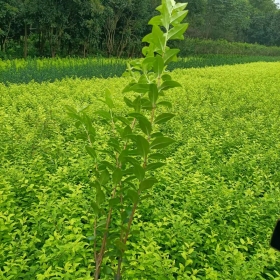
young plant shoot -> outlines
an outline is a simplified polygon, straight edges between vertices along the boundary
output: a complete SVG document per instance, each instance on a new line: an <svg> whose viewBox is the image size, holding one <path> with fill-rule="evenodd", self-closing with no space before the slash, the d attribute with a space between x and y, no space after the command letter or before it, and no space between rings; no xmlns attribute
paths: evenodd
<svg viewBox="0 0 280 280"><path fill-rule="evenodd" d="M161 151L175 141L161 132L159 128L175 116L168 111L172 108L172 104L164 99L164 95L167 90L181 86L178 82L174 81L165 69L171 61L176 61L179 50L168 47L167 43L172 40L183 40L188 24L182 22L187 14L186 3L177 3L173 0L162 0L162 4L155 9L160 13L148 21L152 28L151 33L145 36L142 41L146 43L142 50L144 58L136 60L127 65L127 69L124 75L131 77L131 82L123 89L124 101L127 107L126 112L120 115L115 113L115 105L110 91L106 88L104 102L108 109L96 111L94 118L87 115L84 110L78 111L71 107L67 107L68 114L77 121L77 126L83 127L83 137L87 143L86 150L93 160L94 172L92 183L93 193L91 205L95 215L92 241L95 269L93 274L95 280L99 279L101 275L113 275L114 279L120 280L124 272L123 265L129 236L136 234L131 230L136 210L148 195L151 188L158 182L155 170L165 165L165 156ZM99 138L97 126L101 122L108 127L107 137ZM106 139L106 143L99 144L100 139Z"/></svg>

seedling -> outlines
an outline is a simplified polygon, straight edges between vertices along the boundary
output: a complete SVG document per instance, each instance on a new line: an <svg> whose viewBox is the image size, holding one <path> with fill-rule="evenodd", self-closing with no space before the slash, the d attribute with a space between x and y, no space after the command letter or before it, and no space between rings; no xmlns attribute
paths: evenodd
<svg viewBox="0 0 280 280"><path fill-rule="evenodd" d="M86 142L86 150L93 159L94 165L94 179L92 185L95 195L92 199L91 205L95 215L95 219L93 227L93 243L95 267L94 276L95 280L99 279L101 272L105 274L114 274L115 279L120 280L123 273L123 262L129 236L135 234L131 229L136 211L140 204L149 194L149 190L158 182L154 171L165 164L165 157L161 150L175 142L174 140L160 132L160 126L172 119L175 115L169 112L158 112L159 107L171 108L172 104L163 98L167 90L181 86L178 82L174 81L166 70L167 65L172 61L176 60L180 49L173 49L167 46L168 41L179 39L183 40L188 24L182 22L187 14L186 7L188 3L177 3L173 0L162 0L162 4L156 10L160 13L149 21L153 31L141 40L147 44L142 50L144 58L136 60L127 65L127 69L124 75L130 77L131 81L123 90L123 94L132 93L133 98L123 97L129 112L125 115L119 115L114 112L115 106L111 92L106 88L104 102L108 109L96 111L97 121L101 121L108 128L107 137L101 137L107 139L101 149L97 139L99 139L96 127L96 120L86 114L84 110L78 111L71 107L67 107L67 112L77 123L77 127L83 127L82 137ZM105 258L110 260L108 266L103 262Z"/></svg>

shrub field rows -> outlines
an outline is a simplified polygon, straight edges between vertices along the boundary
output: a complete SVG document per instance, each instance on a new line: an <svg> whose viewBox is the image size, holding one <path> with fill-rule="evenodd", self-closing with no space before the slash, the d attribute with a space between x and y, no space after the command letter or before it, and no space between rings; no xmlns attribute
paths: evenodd
<svg viewBox="0 0 280 280"><path fill-rule="evenodd" d="M60 58L54 59L47 58L43 59L32 59L26 60L22 59L8 60L0 60L0 83L10 84L11 83L28 83L31 81L40 82L48 81L52 82L58 80L68 77L72 78L76 77L81 78L90 78L94 77L99 78L120 77L126 68L126 64L128 60L121 59L89 58L84 59L78 58ZM173 62L167 67L171 71L180 68L199 68L209 66L231 65L255 62L276 62L280 61L280 56L256 55L254 56L214 54L216 55L206 54L208 55L203 55L181 58L177 62Z"/></svg>
<svg viewBox="0 0 280 280"><path fill-rule="evenodd" d="M207 279L215 280L262 279L280 279L280 257L278 252L269 247L270 238L276 221L280 214L280 62L259 62L248 64L195 69L178 69L170 73L183 87L168 91L167 98L175 105L169 110L177 116L161 129L177 141L166 149L167 164L158 171L159 181L150 193L151 197L144 202L137 213L133 229L139 231L128 243L126 271L124 280ZM83 142L76 137L77 129L64 110L66 104L80 109L89 105L87 111L94 119L93 111L104 106L97 99L103 96L106 86L111 90L119 112L123 112L123 86L130 80L115 77L107 79L65 79L53 82L0 85L0 280L49 279L92 280L93 260L92 231L93 213L89 202L95 191L90 187L92 176L92 160L85 152ZM100 122L99 133L107 134Z"/></svg>

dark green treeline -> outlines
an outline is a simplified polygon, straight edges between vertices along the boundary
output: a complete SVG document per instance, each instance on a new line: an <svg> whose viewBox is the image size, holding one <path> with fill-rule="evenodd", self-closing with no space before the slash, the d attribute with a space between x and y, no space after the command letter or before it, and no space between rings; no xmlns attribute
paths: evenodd
<svg viewBox="0 0 280 280"><path fill-rule="evenodd" d="M141 51L141 38L149 31L146 22L151 18L155 8L161 0L31 0L0 0L0 58L11 57L44 56L44 57L101 55L106 56L129 57L139 55ZM188 2L189 15L187 19L190 25L186 35L194 38L213 39L224 39L230 42L234 41L263 44L269 46L280 46L280 12L273 0L191 0L182 2Z"/></svg>

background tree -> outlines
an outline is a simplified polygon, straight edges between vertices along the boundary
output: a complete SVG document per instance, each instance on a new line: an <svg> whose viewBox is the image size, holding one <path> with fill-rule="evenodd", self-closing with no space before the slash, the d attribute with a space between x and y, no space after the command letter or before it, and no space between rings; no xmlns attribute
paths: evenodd
<svg viewBox="0 0 280 280"><path fill-rule="evenodd" d="M160 4L160 0L58 0L0 0L0 50L2 55L6 53L13 56L54 56L78 55L83 56L100 54L106 56L128 57L141 55L141 38L150 31L145 23L153 15L155 7ZM222 39L232 42L236 41L240 42L257 43L265 45L280 45L279 38L279 10L273 0L185 0L181 3L188 3L189 16L188 21L190 26L186 36L213 40Z"/></svg>
<svg viewBox="0 0 280 280"><path fill-rule="evenodd" d="M0 13L0 50L4 52L6 51L6 45L8 38L13 36L14 28L13 30L12 25L16 20L18 16L19 12L19 11L16 0L0 0L0 8L1 6Z"/></svg>

